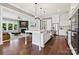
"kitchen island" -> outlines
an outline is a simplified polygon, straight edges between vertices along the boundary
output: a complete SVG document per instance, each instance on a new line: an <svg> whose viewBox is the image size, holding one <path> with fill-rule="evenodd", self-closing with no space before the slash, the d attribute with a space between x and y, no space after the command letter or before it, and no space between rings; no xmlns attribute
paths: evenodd
<svg viewBox="0 0 79 59"><path fill-rule="evenodd" d="M39 46L39 50L41 50L41 47L45 47L45 43L51 38L50 35L51 31L43 30L41 30L37 31L39 30L35 31L37 30L31 31L32 30L29 30L25 31L25 37L29 34L26 33L32 33L32 44ZM25 38L25 43L26 45L27 43L27 38Z"/></svg>

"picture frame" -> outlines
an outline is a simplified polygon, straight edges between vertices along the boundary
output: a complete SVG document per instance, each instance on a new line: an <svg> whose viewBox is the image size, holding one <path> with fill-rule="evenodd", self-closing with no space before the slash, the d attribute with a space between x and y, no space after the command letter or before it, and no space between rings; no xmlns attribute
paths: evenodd
<svg viewBox="0 0 79 59"><path fill-rule="evenodd" d="M27 27L28 29L28 21L19 21L20 28L21 27Z"/></svg>
<svg viewBox="0 0 79 59"><path fill-rule="evenodd" d="M31 22L30 23L30 27L36 27L36 23L33 21Z"/></svg>

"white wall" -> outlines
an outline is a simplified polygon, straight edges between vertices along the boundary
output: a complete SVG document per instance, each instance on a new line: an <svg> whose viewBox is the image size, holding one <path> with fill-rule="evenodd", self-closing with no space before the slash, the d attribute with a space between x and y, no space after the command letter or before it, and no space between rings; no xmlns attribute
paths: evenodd
<svg viewBox="0 0 79 59"><path fill-rule="evenodd" d="M1 5L0 7L0 45L1 43Z"/></svg>
<svg viewBox="0 0 79 59"><path fill-rule="evenodd" d="M20 20L23 21L21 20L25 21L29 21L29 30L39 30L40 28L40 22L37 18L36 20L32 17L21 13L11 9L5 7L1 7L3 8L2 13L2 17L7 18L9 18L13 20L12 24L13 23L17 22L17 20ZM32 23L33 25L35 22L36 26L35 27L31 27ZM5 22L12 22L9 20L7 21ZM20 19L17 18L20 17ZM3 22L4 22L4 21L3 20Z"/></svg>
<svg viewBox="0 0 79 59"><path fill-rule="evenodd" d="M29 22L29 30L40 30L40 20L36 19L32 19L28 20Z"/></svg>
<svg viewBox="0 0 79 59"><path fill-rule="evenodd" d="M64 35L65 36L68 29L69 29L70 23L69 19L68 18L68 13L62 13L64 14L54 15L52 17L52 23L59 23L59 28L58 26L59 31L59 35ZM52 24L52 26L53 26L53 25ZM62 29L61 30L61 28L62 28Z"/></svg>
<svg viewBox="0 0 79 59"><path fill-rule="evenodd" d="M58 15L53 15L52 18L52 30L55 30L57 35L59 35L59 15L57 14Z"/></svg>
<svg viewBox="0 0 79 59"><path fill-rule="evenodd" d="M67 13L60 15L60 24L59 35L66 35L68 33L66 33L70 26L71 25L69 20L68 17L68 13ZM62 29L61 30L61 28L62 28Z"/></svg>
<svg viewBox="0 0 79 59"><path fill-rule="evenodd" d="M2 38L2 29L1 31L2 27L1 29L2 25L2 22L5 23L3 22L8 23L10 23L15 24L13 23L18 24L18 20L24 20L22 21L27 20L29 21L30 18L34 18L30 16L19 12L12 9L7 8L3 6L1 6L0 9L0 26L1 24L0 29L0 44L2 44L3 43ZM7 30L8 32L12 32L9 30L9 31ZM12 30L15 31L19 31L17 30ZM19 16L20 18L21 19L18 18ZM5 20L2 19L5 18ZM8 19L10 20L7 20ZM33 28L32 27L32 29L33 29ZM2 21L1 21L1 20L2 20Z"/></svg>
<svg viewBox="0 0 79 59"><path fill-rule="evenodd" d="M52 18L52 23L59 23L59 15L53 15Z"/></svg>
<svg viewBox="0 0 79 59"><path fill-rule="evenodd" d="M9 23L13 23L18 24L19 20L24 21L29 21L29 29L35 30L33 29L37 30L39 26L39 23L38 22L40 21L34 20L34 18L30 16L19 12L9 8L2 6L2 17L4 18L8 18L2 21L4 24L4 22ZM30 27L30 23L32 22L37 23L36 26L37 27ZM20 18L21 19L18 18L19 16ZM18 31L17 29L16 31ZM8 21L8 19L9 19L9 20ZM9 31L10 33L10 30Z"/></svg>
<svg viewBox="0 0 79 59"><path fill-rule="evenodd" d="M2 41L2 27L1 29L2 23L1 25L2 21L2 9L0 5L0 46L3 42Z"/></svg>

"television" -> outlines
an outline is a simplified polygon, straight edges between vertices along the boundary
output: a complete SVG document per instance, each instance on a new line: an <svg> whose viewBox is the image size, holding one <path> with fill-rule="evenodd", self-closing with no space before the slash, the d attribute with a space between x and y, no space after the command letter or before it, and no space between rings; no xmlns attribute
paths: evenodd
<svg viewBox="0 0 79 59"><path fill-rule="evenodd" d="M19 23L20 27L24 27L28 28L28 21L19 21Z"/></svg>

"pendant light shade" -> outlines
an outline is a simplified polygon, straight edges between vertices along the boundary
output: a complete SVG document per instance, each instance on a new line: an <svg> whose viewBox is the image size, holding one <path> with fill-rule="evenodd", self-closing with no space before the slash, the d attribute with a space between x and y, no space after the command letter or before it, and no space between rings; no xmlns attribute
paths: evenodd
<svg viewBox="0 0 79 59"><path fill-rule="evenodd" d="M37 15L37 3L35 3L35 18Z"/></svg>

